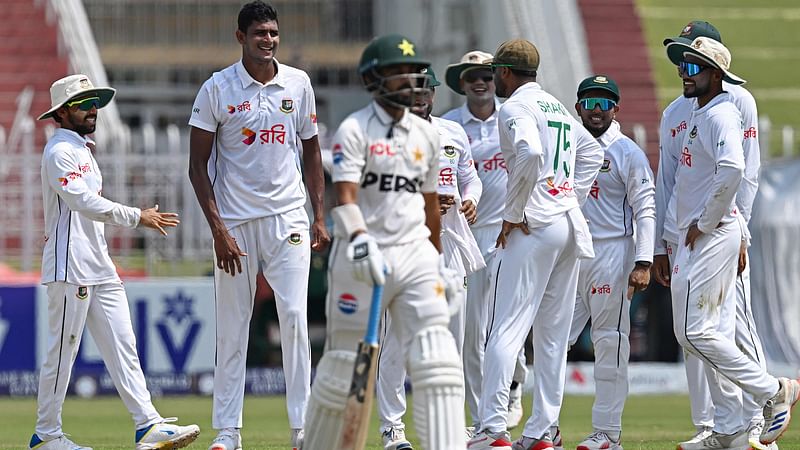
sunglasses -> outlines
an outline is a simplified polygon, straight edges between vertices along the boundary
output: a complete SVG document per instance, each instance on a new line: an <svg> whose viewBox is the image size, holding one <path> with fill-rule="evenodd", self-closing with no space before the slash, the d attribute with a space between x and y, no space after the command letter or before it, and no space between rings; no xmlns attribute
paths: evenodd
<svg viewBox="0 0 800 450"><path fill-rule="evenodd" d="M705 66L697 64L684 61L681 61L678 66L678 71L679 75L685 74L690 77L692 77L698 74L710 66Z"/></svg>
<svg viewBox="0 0 800 450"><path fill-rule="evenodd" d="M492 73L495 73L498 67L506 67L510 68L513 67L513 64L491 64L491 69Z"/></svg>
<svg viewBox="0 0 800 450"><path fill-rule="evenodd" d="M93 107L99 109L100 107L100 101L99 97L90 97L66 103L67 107L77 106L82 111L90 111Z"/></svg>
<svg viewBox="0 0 800 450"><path fill-rule="evenodd" d="M612 109L617 103L613 100L605 98L583 98L579 102L585 110L591 111L595 109L595 107L600 107L601 111L608 111Z"/></svg>
<svg viewBox="0 0 800 450"><path fill-rule="evenodd" d="M493 74L488 71L479 70L481 71L469 71L463 75L463 80L470 83L474 83L480 79L487 83L493 81Z"/></svg>

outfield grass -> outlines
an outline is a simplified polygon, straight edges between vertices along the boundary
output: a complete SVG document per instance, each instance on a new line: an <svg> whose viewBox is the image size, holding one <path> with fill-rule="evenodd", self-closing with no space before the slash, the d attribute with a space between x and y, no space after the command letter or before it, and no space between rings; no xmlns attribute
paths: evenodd
<svg viewBox="0 0 800 450"><path fill-rule="evenodd" d="M757 2L750 0L705 0L701 2L694 0L636 0L639 13L642 19L661 106L665 106L681 93L681 86L675 67L668 61L662 42L665 37L676 36L690 20L707 20L718 28L724 42L732 54L732 71L749 81L746 85L756 99L760 115L769 117L773 124L773 131L770 148L771 154L778 154L781 150L780 128L784 125L792 125L800 135L800 117L796 113L796 104L800 99L800 86L797 75L800 70L800 33L796 30L800 22L800 4L795 0L771 0L767 2ZM796 134L794 148L797 155L798 139Z"/></svg>
<svg viewBox="0 0 800 450"><path fill-rule="evenodd" d="M623 420L624 425L623 444L627 450L673 449L677 442L693 434L689 416L688 398L684 396L635 396L628 399ZM68 398L64 410L64 429L78 443L92 446L96 449L129 449L133 447L133 432L129 417L120 400L114 396L88 400ZM249 450L264 449L284 449L288 447L289 432L283 397L247 397L245 403L243 437L244 448ZM36 404L35 399L6 399L0 401L0 449L24 449L32 432L35 420ZM200 438L189 448L206 449L215 435L210 425L211 398L205 397L157 398L156 405L163 415L179 416L181 423L197 423L201 428ZM565 399L561 423L566 448L574 448L581 439L591 431L591 396L570 396ZM787 432L780 442L782 449L800 449L800 421ZM382 446L377 431L370 433L368 449L381 450ZM408 419L409 436L413 444L417 442L412 420ZM530 411L530 396L524 402L526 413ZM377 420L373 415L373 430L377 430ZM516 438L521 430L517 429L511 434Z"/></svg>

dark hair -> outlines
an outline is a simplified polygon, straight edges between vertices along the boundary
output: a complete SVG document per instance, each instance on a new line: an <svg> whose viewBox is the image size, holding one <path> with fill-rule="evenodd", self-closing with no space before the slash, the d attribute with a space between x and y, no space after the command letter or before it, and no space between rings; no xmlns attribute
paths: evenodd
<svg viewBox="0 0 800 450"><path fill-rule="evenodd" d="M254 22L260 23L272 21L278 22L277 12L274 7L260 0L256 0L244 5L241 9L238 16L238 28L242 33L246 33L249 26Z"/></svg>

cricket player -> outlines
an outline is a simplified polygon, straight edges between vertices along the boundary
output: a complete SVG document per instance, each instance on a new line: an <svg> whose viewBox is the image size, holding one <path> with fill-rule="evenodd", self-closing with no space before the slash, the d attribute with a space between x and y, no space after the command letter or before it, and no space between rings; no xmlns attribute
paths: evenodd
<svg viewBox="0 0 800 450"><path fill-rule="evenodd" d="M459 63L448 65L445 75L445 82L451 90L466 97L464 104L444 114L441 118L459 123L468 136L476 169L483 186L481 202L477 212L477 220L471 224L472 232L488 266L493 254L493 249L502 224L502 214L506 192L507 176L505 160L500 150L497 117L500 105L495 95L495 85L490 65L484 64L492 58L492 54L477 50L464 54ZM483 269L467 275L466 322L470 324L464 331L464 343L463 362L464 366L466 402L472 418L472 430L477 425L478 405L483 375L483 360L489 312L489 269ZM524 348L520 349L509 396L508 419L508 429L516 427L522 419L523 411L521 402L523 385L527 372L525 362Z"/></svg>
<svg viewBox="0 0 800 450"><path fill-rule="evenodd" d="M570 346L576 342L587 322L591 317L591 335L595 356L595 401L592 410L592 424L594 432L578 445L577 450L621 450L622 413L628 390L628 374L630 319L630 300L633 292L646 289L649 284L654 242L655 218L654 182L648 161L643 151L630 139L622 134L615 116L619 109L620 93L615 80L603 74L585 78L578 87L576 109L585 128L597 139L604 151L603 164L582 208L593 239L594 259L583 261L580 266L574 315L570 331Z"/></svg>
<svg viewBox="0 0 800 450"><path fill-rule="evenodd" d="M258 272L262 272L274 291L280 327L283 368L286 381L288 418L293 449L300 449L303 439L304 417L310 391L310 348L307 326L307 298L310 250L322 251L329 242L323 215L324 181L319 147L314 93L308 75L301 70L279 63L275 58L280 40L277 11L271 6L257 0L243 6L239 12L236 36L242 48L242 60L212 75L203 85L197 95L190 119L190 178L199 202L211 229L216 260L215 283L217 331L212 424L219 432L209 450L232 450L240 448L248 336ZM303 179L305 178L314 215L310 234ZM305 177L298 163L302 155Z"/></svg>
<svg viewBox="0 0 800 450"><path fill-rule="evenodd" d="M374 101L344 119L333 139L333 178L339 205L332 210L335 240L330 257L326 351L318 367L307 415L308 431L304 450L328 450L342 428L342 415L352 374L357 344L364 334L373 283L384 284L383 305L389 312L407 370L414 386L414 416L423 449L464 449L464 415L452 413L463 409L463 371L455 342L448 328L449 316L444 291L456 292L464 281L449 276L440 253L440 214L437 193L440 139L436 128L407 109L415 103L413 97L427 89L428 76L419 72L430 65L419 53L419 49L412 40L402 35L390 34L373 39L362 53L358 70Z"/></svg>
<svg viewBox="0 0 800 450"><path fill-rule="evenodd" d="M535 82L540 55L534 44L522 39L513 39L500 45L492 62L497 95L508 98L499 111L500 144L508 170L508 185L501 232L496 240L497 254L491 268L492 315L486 346L483 384L479 407L480 430L468 443L468 450L511 449L510 437L505 428L509 387L513 375L515 358L529 331L533 326L534 364L534 385L532 414L525 425L521 437L512 445L515 450L553 448L550 426L556 422L562 402L566 371L566 354L576 295L579 259L593 256L591 236L580 206L586 199L603 161L603 149L590 133L569 114L567 108Z"/></svg>
<svg viewBox="0 0 800 450"><path fill-rule="evenodd" d="M746 249L749 244L748 223L758 185L758 173L760 165L760 152L757 136L758 123L756 103L752 96L744 87L723 81L723 87L742 115L745 130L742 143L745 161L744 176L735 197L744 236L739 256L739 271L736 282L735 299L725 303L720 320L721 331L734 340L738 347L753 360L765 368L766 361L752 314L750 303L749 267L746 263ZM744 426L748 429L749 444L756 449L777 449L777 443L766 446L758 442L763 426L762 409L748 393L742 393L738 387L723 380L727 388L721 389L718 376L713 367L707 367L697 358L689 353L684 353L693 422L697 429L697 435L679 445L696 444L708 437L716 426L718 432L729 435ZM697 100L680 95L664 111L661 123L659 175L656 192L656 201L658 210L656 255L653 273L659 283L668 286L674 252L666 252L677 247L678 234L675 223L675 206L673 194L675 175L680 158L682 141L687 132L687 124ZM665 39L664 45L676 41L690 43L695 37L704 36L722 42L718 31L711 23L694 20L685 26L678 37Z"/></svg>
<svg viewBox="0 0 800 450"><path fill-rule="evenodd" d="M700 35L690 43L675 41L667 44L667 56L678 68L683 80L684 96L698 100L687 123L688 133L684 136L674 190L675 216L679 235L670 285L672 290L674 330L680 344L725 378L718 383L724 390L726 383L732 382L751 395L756 403L763 406L764 426L759 439L761 444L770 444L779 438L788 425L792 406L800 395L800 383L796 380L774 377L737 347L734 340L720 328L720 322L735 298L733 294L743 233L735 196L744 174L743 131L741 114L723 88L722 79L732 84L743 84L744 80L730 72L730 52L718 41ZM747 430L742 428L731 433L717 432L716 423L712 434L697 444L680 444L684 450L712 448L749 447Z"/></svg>
<svg viewBox="0 0 800 450"><path fill-rule="evenodd" d="M425 71L430 77L430 91L416 96L414 105L410 108L411 112L432 123L437 129L440 139L438 190L442 219L441 236L442 254L446 267L455 272L452 276L465 281L467 275L485 267L481 252L468 226L477 218L476 207L481 197L482 187L474 166L467 137L461 126L454 122L431 116L434 102L435 87L440 85L432 68ZM384 317L379 364L377 371L377 402L380 427L385 450L400 450L413 448L405 437L405 427L402 418L406 411L404 382L406 375L400 344L389 314L385 313ZM451 315L449 328L455 339L458 350L461 355L465 328L464 298L467 291L461 291L458 299L451 299Z"/></svg>
<svg viewBox="0 0 800 450"><path fill-rule="evenodd" d="M54 81L50 89L52 107L40 116L39 120L51 118L60 126L44 147L41 169L45 222L45 240L42 264L42 284L46 285L48 300L48 344L39 377L37 423L28 447L40 450L92 450L72 442L62 430L61 413L74 361L78 352L84 328L88 326L112 380L135 424L135 444L137 450L185 447L198 437L198 425L180 426L169 423L176 419L164 419L153 406L139 361L126 292L109 255L104 233L105 224L129 227L148 227L167 235L165 228L178 226L178 214L158 211L158 205L144 210L116 203L102 196L102 175L93 154L94 142L87 136L95 132L98 111L112 100L116 90L109 87L94 87L88 76L77 74Z"/></svg>

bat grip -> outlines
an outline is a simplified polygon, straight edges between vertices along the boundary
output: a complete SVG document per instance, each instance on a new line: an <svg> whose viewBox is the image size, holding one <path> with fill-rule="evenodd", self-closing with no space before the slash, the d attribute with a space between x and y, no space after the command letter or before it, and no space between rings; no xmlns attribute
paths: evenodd
<svg viewBox="0 0 800 450"><path fill-rule="evenodd" d="M367 345L376 345L378 342L378 332L380 321L382 296L383 290L383 285L376 284L373 286L368 323L364 340Z"/></svg>

